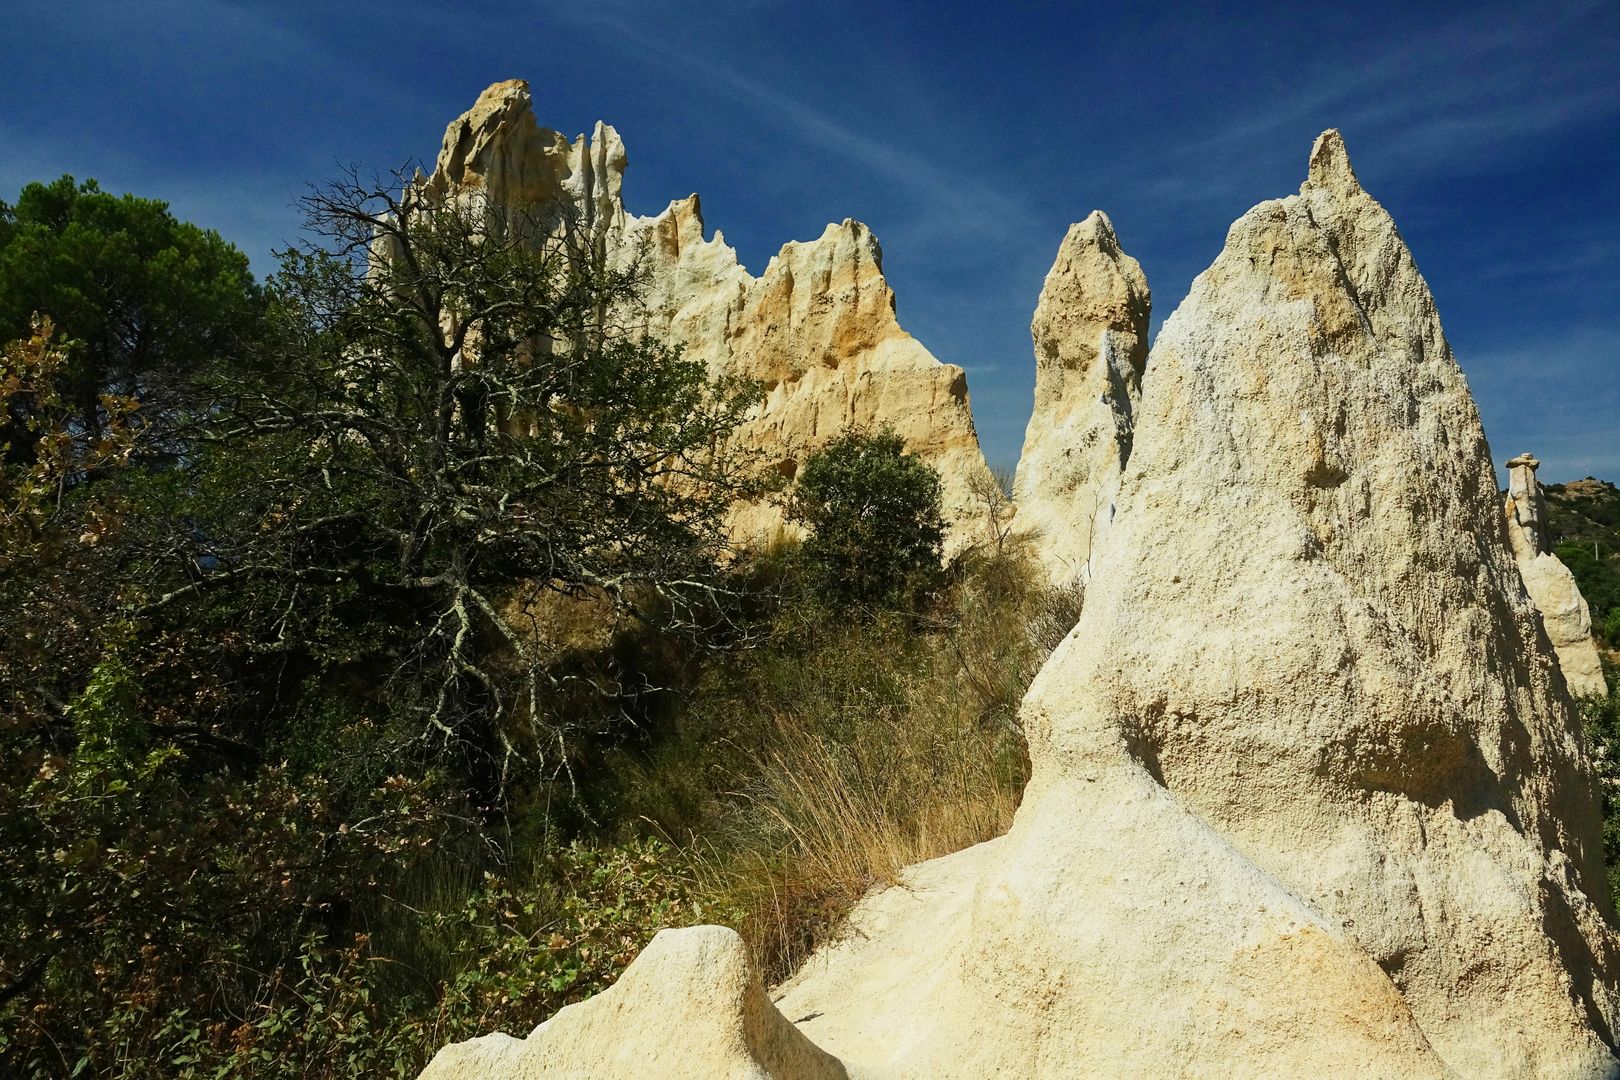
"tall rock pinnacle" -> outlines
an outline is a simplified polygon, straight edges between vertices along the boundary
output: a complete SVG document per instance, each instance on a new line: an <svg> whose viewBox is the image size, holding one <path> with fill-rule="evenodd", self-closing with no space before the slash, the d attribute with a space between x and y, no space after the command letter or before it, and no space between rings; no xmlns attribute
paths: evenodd
<svg viewBox="0 0 1620 1080"><path fill-rule="evenodd" d="M1494 472L1476 408L1444 336L1431 294L1388 213L1361 188L1337 131L1317 139L1299 196L1259 204L1231 227L1223 251L1160 331L1147 365L1133 443L1113 526L1091 558L1101 567L1078 625L1032 686L1023 708L1036 775L1009 844L1028 843L1029 858L1056 839L1057 820L1098 814L1096 793L1111 776L1119 799L1164 795L1231 846L1233 861L1282 886L1385 971L1432 1050L1387 1075L1421 1075L1424 1059L1466 1078L1602 1076L1612 1067L1617 969L1592 778L1573 712L1502 539ZM1183 881L1210 880L1210 863L1176 854ZM1133 842L1156 847L1163 819L1141 821ZM1040 894L1011 873L1013 895L1034 901Z"/></svg>
<svg viewBox="0 0 1620 1080"><path fill-rule="evenodd" d="M1525 587L1542 618L1542 623L1556 653L1561 670L1572 693L1581 696L1606 696L1609 691L1592 633L1589 608L1571 572L1551 549L1544 497L1535 472L1541 461L1526 452L1504 463L1509 471L1509 489L1504 505L1511 551L1523 576Z"/></svg>
<svg viewBox="0 0 1620 1080"><path fill-rule="evenodd" d="M1147 334L1151 308L1148 284L1138 263L1122 251L1109 218L1099 210L1068 230L1040 294L1031 327L1036 359L1035 401L1015 479L1016 532L1027 536L1052 579L1060 583L1084 578L1092 546L1112 520L1120 473L1129 456L1136 403L1148 347Z"/></svg>

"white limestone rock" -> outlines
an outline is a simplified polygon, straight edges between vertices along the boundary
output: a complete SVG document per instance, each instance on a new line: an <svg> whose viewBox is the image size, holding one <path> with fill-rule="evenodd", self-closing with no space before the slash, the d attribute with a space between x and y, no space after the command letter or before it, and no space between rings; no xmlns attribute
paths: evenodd
<svg viewBox="0 0 1620 1080"><path fill-rule="evenodd" d="M904 884L863 900L845 938L818 953L781 991L776 1008L853 1077L1294 1077L1343 1073L1394 1080L1596 1080L1616 1075L1617 946L1603 866L1594 779L1555 659L1504 542L1491 462L1476 410L1441 330L1431 295L1387 213L1360 189L1336 131L1318 139L1300 195L1258 205L1232 226L1224 249L1165 326L1148 360L1115 520L1090 556L1097 570L1081 620L1036 678L1021 709L1034 771L1009 835L906 871ZM598 1066L617 1046L644 1047L639 1017L682 1008L633 970L621 981L623 1021L592 1026L590 1043L557 1039L552 1075L616 1075ZM717 1054L748 1041L713 1033Z"/></svg>
<svg viewBox="0 0 1620 1080"><path fill-rule="evenodd" d="M978 492L991 480L972 422L965 374L960 367L940 363L896 321L894 294L883 275L881 247L866 225L849 219L830 225L815 241L786 243L757 279L742 268L720 234L706 240L698 197L693 195L652 218L632 218L625 232L621 250L639 255L650 279L644 328L683 343L689 354L706 357L712 369L757 380L765 390L764 406L742 426L738 439L766 453L771 465L790 479L808 455L847 431L892 427L906 445L940 472L950 555L983 536L986 509ZM763 504L740 514L735 525L746 540L765 540L784 525L778 509Z"/></svg>
<svg viewBox="0 0 1620 1080"><path fill-rule="evenodd" d="M1556 653L1561 671L1573 695L1605 697L1609 691L1592 631L1589 608L1571 572L1551 549L1543 492L1535 474L1540 461L1527 452L1506 462L1509 473L1509 489L1505 502L1510 547L1524 579L1525 586L1542 619L1542 624Z"/></svg>
<svg viewBox="0 0 1620 1080"><path fill-rule="evenodd" d="M527 82L509 79L486 88L470 110L448 126L431 176L419 180L419 193L432 201L477 197L492 207L530 215L549 228L566 217L598 234L625 227L621 182L627 159L622 142L613 127L598 122L589 140L582 134L571 142L559 133L539 126L533 114Z"/></svg>
<svg viewBox="0 0 1620 1080"><path fill-rule="evenodd" d="M805 457L845 432L890 427L941 475L949 556L987 535L982 488L992 482L973 425L964 370L939 361L898 324L894 293L883 275L881 249L866 225L846 219L812 241L785 245L757 279L747 272L719 233L708 239L697 195L673 202L661 213L645 219L626 213L621 199L626 153L615 129L598 123L592 138L571 141L535 122L528 84L516 80L492 85L469 112L449 125L433 175L421 182L431 198L474 198L530 216L544 235L566 218L587 234L597 252L619 267L639 263L646 281L645 309L633 318L645 331L682 345L714 372L760 380L767 397L736 435L740 444L758 450L772 467L791 480ZM786 525L775 504L759 504L742 509L733 519L735 537L744 544L768 541Z"/></svg>
<svg viewBox="0 0 1620 1080"><path fill-rule="evenodd" d="M819 1050L772 1006L739 936L727 928L707 926L660 932L611 988L581 1003L565 1007L522 1040L497 1034L443 1047L420 1076L422 1080L532 1080L567 1077L594 1080L644 1080L655 1077L700 1077L721 1080L844 1080L847 1074L835 1060Z"/></svg>
<svg viewBox="0 0 1620 1080"><path fill-rule="evenodd" d="M1609 1077L1620 996L1593 781L1570 702L1503 542L1493 472L1477 413L1442 333L1430 294L1386 212L1360 189L1336 132L1319 139L1301 195L1256 206L1232 227L1224 250L1163 329L1150 355L1115 522L1091 555L1097 571L1079 624L1046 664L1023 703L1034 775L1008 837L910 872L911 890L880 893L857 910L852 937L812 959L778 1004L830 1053L884 1076L1294 1076L1350 1066L1358 1075L1506 1080Z"/></svg>
<svg viewBox="0 0 1620 1080"><path fill-rule="evenodd" d="M1147 281L1137 261L1123 252L1108 216L1098 210L1069 229L1043 286L1031 326L1036 362L1035 399L1014 484L1014 533L1025 536L1055 584L1085 580L1091 549L1111 522L1121 471L1129 457L1136 404L1147 353L1151 304Z"/></svg>

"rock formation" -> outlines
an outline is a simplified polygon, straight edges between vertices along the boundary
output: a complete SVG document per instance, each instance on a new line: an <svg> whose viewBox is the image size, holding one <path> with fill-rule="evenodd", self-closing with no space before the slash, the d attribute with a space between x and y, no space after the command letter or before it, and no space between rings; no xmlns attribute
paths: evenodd
<svg viewBox="0 0 1620 1080"><path fill-rule="evenodd" d="M1014 532L1028 537L1038 557L1056 583L1083 579L1092 548L1112 519L1121 471L1129 457L1136 404L1147 354L1151 296L1141 266L1122 251L1108 216L1096 210L1085 221L1070 227L1043 286L1031 326L1036 362L1035 401L1014 483Z"/></svg>
<svg viewBox="0 0 1620 1080"><path fill-rule="evenodd" d="M1335 1072L1408 1080L1595 1080L1616 1075L1617 963L1591 768L1553 655L1505 546L1491 461L1474 404L1443 335L1430 292L1387 213L1360 188L1336 131L1318 139L1299 195L1258 205L1232 226L1222 252L1163 328L1148 360L1115 520L1090 556L1098 570L1079 623L1037 676L1021 707L1034 773L1008 835L918 867L858 905L848 935L816 956L781 990L774 1009L855 1077L1306 1076ZM607 1018L648 1015L672 988L713 981L685 969L634 985L594 1013L592 1046L545 1024L526 1041L524 1055L567 1054L555 1075L605 1075L615 1045L642 1045L646 1033ZM679 1019L662 1030L691 1062L719 1052L714 1023L686 1028ZM737 1066L717 1075L821 1076L814 1063ZM726 996L726 1047L745 1046L749 1006ZM537 1074L492 1067L494 1077Z"/></svg>
<svg viewBox="0 0 1620 1080"><path fill-rule="evenodd" d="M530 218L548 232L566 219L598 237L623 229L627 219L621 197L622 179L627 159L622 141L612 127L598 122L590 139L581 135L571 142L557 132L539 126L533 114L527 82L511 79L486 88L470 110L447 126L432 176L420 179L418 189L430 200L479 197L493 210L512 210Z"/></svg>
<svg viewBox="0 0 1620 1080"><path fill-rule="evenodd" d="M1560 667L1571 692L1581 696L1607 696L1608 689L1593 636L1588 606L1571 572L1551 550L1543 492L1535 474L1540 461L1527 452L1506 462L1509 473L1509 489L1505 502L1510 547L1524 579L1525 586L1542 619L1543 626L1555 650Z"/></svg>
<svg viewBox="0 0 1620 1080"><path fill-rule="evenodd" d="M993 483L976 438L963 369L939 362L897 323L894 293L883 276L879 244L864 224L846 219L810 242L786 244L758 278L748 273L719 232L707 239L697 195L676 201L652 218L626 214L621 196L626 155L616 130L599 122L592 136L571 141L535 122L527 83L510 80L487 88L472 109L449 125L433 174L417 185L433 199L474 198L530 216L545 234L567 219L607 259L620 266L639 264L646 282L645 309L634 317L641 329L680 344L718 373L760 381L766 400L736 435L740 443L759 451L767 464L789 480L807 455L846 431L892 427L912 450L940 471L948 526L947 554L977 539L984 526L983 485ZM733 523L738 540L765 541L784 524L776 506L762 503L739 512Z"/></svg>
<svg viewBox="0 0 1620 1080"><path fill-rule="evenodd" d="M846 1072L837 1061L819 1049L772 1007L739 935L725 927L705 926L661 932L611 988L591 999L562 1009L524 1041L498 1033L443 1048L421 1075L421 1080L478 1080L500 1078L578 1077L593 1080L647 1080L654 1077L822 1080L845 1080Z"/></svg>

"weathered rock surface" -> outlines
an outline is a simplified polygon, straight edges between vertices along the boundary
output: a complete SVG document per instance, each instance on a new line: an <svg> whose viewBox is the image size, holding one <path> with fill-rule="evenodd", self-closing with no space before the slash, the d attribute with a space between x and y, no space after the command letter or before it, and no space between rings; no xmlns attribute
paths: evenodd
<svg viewBox="0 0 1620 1080"><path fill-rule="evenodd" d="M475 1080L579 1077L591 1080L646 1080L653 1077L697 1077L736 1080L842 1080L847 1074L835 1060L818 1049L772 1006L739 936L729 929L707 926L660 932L611 988L584 1002L564 1008L523 1041L498 1034L444 1047L421 1075L422 1080Z"/></svg>
<svg viewBox="0 0 1620 1080"><path fill-rule="evenodd" d="M790 479L806 456L846 431L887 426L941 473L950 555L980 536L985 524L983 486L992 483L973 424L963 369L940 362L898 324L893 291L883 277L880 246L864 224L846 219L810 242L786 244L757 279L747 272L719 232L708 238L697 195L673 202L661 213L645 219L626 213L621 196L626 153L615 129L599 123L592 136L571 141L535 122L527 83L511 80L489 87L470 111L448 127L433 175L421 182L433 198L477 197L493 206L525 209L545 233L566 216L604 257L621 266L639 261L646 281L645 310L636 316L643 330L684 345L689 355L704 359L712 371L755 379L765 386L765 402L737 433L739 443L758 450L770 465ZM784 523L777 507L761 503L739 513L732 524L741 542L767 541Z"/></svg>
<svg viewBox="0 0 1620 1080"><path fill-rule="evenodd" d="M985 518L984 485L993 484L973 426L963 369L939 362L896 321L894 294L882 273L882 252L870 229L853 219L830 225L814 242L785 244L757 279L741 267L720 234L706 241L698 198L692 195L651 218L633 219L624 234L621 251L640 253L650 277L646 329L686 344L689 354L704 356L714 369L756 380L764 386L765 404L739 431L739 440L764 452L773 466L790 479L807 456L846 431L892 427L908 447L940 471L949 555L981 536ZM742 536L765 539L783 524L776 508L761 504L737 519Z"/></svg>
<svg viewBox="0 0 1620 1080"><path fill-rule="evenodd" d="M1615 1071L1616 966L1590 769L1577 740L1577 722L1504 544L1492 470L1477 413L1443 336L1430 294L1386 212L1360 189L1336 132L1319 139L1300 196L1259 205L1231 228L1225 249L1163 329L1151 355L1116 521L1091 558L1099 568L1078 627L1050 659L1023 704L1035 773L1014 828L947 890L875 897L858 916L912 909L810 963L781 1003L787 1015L822 1011L804 1030L848 1062L877 1061L899 1074L982 1075L985 1068L939 1068L978 1047L1014 1075L1058 1075L1057 1060L1078 1062L1081 1075L1307 1075L1335 1058L1370 1076L1603 1077ZM873 1033L894 1029L903 1013L951 1016L951 1030L887 1059ZM907 940L931 944L927 1001L899 1003L903 965L878 954Z"/></svg>
<svg viewBox="0 0 1620 1080"><path fill-rule="evenodd" d="M1543 492L1535 474L1540 461L1527 452L1506 462L1509 473L1509 489L1505 502L1510 547L1524 579L1525 586L1542 619L1543 626L1555 650L1563 674L1571 692L1580 696L1606 696L1609 692L1592 632L1589 608L1571 572L1551 549Z"/></svg>
<svg viewBox="0 0 1620 1080"><path fill-rule="evenodd" d="M1084 578L1091 549L1111 522L1122 469L1128 459L1142 372L1146 361L1151 304L1147 281L1138 263L1122 251L1108 216L1098 210L1068 231L1042 289L1031 326L1036 363L1035 401L1014 483L1014 533L1024 535L1053 580L1060 584Z"/></svg>
<svg viewBox="0 0 1620 1080"><path fill-rule="evenodd" d="M1009 835L907 871L906 883L863 900L847 938L817 954L782 990L776 1008L855 1077L1286 1077L1338 1073L1408 1080L1595 1080L1616 1075L1617 961L1591 770L1578 739L1577 717L1506 544L1490 458L1475 407L1441 330L1431 295L1387 213L1360 188L1336 131L1318 139L1300 195L1260 204L1233 225L1222 252L1164 327L1149 357L1115 520L1090 556L1098 570L1079 623L1037 676L1022 706L1034 774ZM599 1029L616 1045L644 1038L631 1023ZM599 1059L581 1051L558 1070L590 1073ZM544 1027L528 1042L566 1044Z"/></svg>
<svg viewBox="0 0 1620 1080"><path fill-rule="evenodd" d="M539 126L532 111L527 83L516 79L494 84L483 92L472 108L447 127L433 174L421 183L426 196L439 200L478 194L493 206L535 215L547 225L559 223L565 214L585 228L600 232L625 226L621 192L626 153L616 130L599 122L589 140L582 134L571 142L557 132Z"/></svg>

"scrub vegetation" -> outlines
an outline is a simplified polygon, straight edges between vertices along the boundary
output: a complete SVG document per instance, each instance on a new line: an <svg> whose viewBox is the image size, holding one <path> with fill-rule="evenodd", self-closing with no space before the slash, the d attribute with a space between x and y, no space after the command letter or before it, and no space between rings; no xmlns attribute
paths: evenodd
<svg viewBox="0 0 1620 1080"><path fill-rule="evenodd" d="M563 228L539 244L525 222L426 214L351 175L310 195L310 242L260 283L232 245L146 201L62 178L0 210L0 516L0 1074L22 1077L413 1076L442 1043L498 1029L517 1033L609 984L660 927L719 921L742 930L769 977L781 977L830 934L854 901L908 864L992 837L1007 827L1027 771L1016 706L1043 658L1078 617L1079 593L1050 589L1015 544L985 545L942 564L938 478L886 431L853 433L813 457L785 489L726 439L757 393L615 323L639 298L637 274L602 266ZM764 552L732 549L725 520L739 500L778 499L794 530Z"/></svg>

